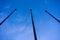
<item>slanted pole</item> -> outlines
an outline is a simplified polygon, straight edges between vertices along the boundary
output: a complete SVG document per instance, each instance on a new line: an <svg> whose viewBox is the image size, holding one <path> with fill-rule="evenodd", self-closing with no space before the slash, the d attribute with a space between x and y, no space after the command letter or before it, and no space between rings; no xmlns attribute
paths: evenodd
<svg viewBox="0 0 60 40"><path fill-rule="evenodd" d="M60 23L60 20L55 17L46 10L44 11L48 14L58 22Z"/></svg>
<svg viewBox="0 0 60 40"><path fill-rule="evenodd" d="M17 10L15 8L4 20L0 23L1 26L12 14Z"/></svg>
<svg viewBox="0 0 60 40"><path fill-rule="evenodd" d="M30 11L32 23L34 35L34 40L37 40L36 30L35 27L33 17L32 13L32 9L30 9Z"/></svg>

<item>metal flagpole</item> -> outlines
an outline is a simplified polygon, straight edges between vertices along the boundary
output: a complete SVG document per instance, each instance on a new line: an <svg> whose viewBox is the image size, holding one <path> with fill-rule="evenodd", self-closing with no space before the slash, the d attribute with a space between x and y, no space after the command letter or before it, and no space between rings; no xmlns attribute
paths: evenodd
<svg viewBox="0 0 60 40"><path fill-rule="evenodd" d="M1 26L12 14L17 10L15 8L4 20L0 23Z"/></svg>
<svg viewBox="0 0 60 40"><path fill-rule="evenodd" d="M31 17L33 29L34 35L34 39L37 40L37 37L35 27L33 17L32 13L32 9L30 9Z"/></svg>
<svg viewBox="0 0 60 40"><path fill-rule="evenodd" d="M46 10L44 11L56 20L56 21L60 23L60 20L59 20L51 14Z"/></svg>

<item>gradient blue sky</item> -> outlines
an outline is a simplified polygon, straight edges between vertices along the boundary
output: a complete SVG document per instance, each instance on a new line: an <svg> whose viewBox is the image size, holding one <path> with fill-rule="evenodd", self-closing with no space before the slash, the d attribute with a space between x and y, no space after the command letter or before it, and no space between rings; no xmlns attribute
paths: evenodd
<svg viewBox="0 0 60 40"><path fill-rule="evenodd" d="M59 23L50 16L43 11L47 10L53 15L60 20L60 0L0 0L0 23L8 14L9 16L9 12L10 14L12 10L13 11L16 7L17 11L15 11L15 13L6 20L0 27L0 40L34 40L33 31L32 26L30 13L29 9L32 8L33 12L33 15L36 29L38 40L60 40L60 23Z"/></svg>

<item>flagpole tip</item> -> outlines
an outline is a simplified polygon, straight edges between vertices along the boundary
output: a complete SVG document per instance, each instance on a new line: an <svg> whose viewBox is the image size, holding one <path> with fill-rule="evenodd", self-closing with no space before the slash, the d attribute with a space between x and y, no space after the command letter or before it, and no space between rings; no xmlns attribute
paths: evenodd
<svg viewBox="0 0 60 40"><path fill-rule="evenodd" d="M32 11L31 7L30 10L31 11Z"/></svg>
<svg viewBox="0 0 60 40"><path fill-rule="evenodd" d="M47 10L44 11L47 12Z"/></svg>
<svg viewBox="0 0 60 40"><path fill-rule="evenodd" d="M16 8L15 9L16 11Z"/></svg>

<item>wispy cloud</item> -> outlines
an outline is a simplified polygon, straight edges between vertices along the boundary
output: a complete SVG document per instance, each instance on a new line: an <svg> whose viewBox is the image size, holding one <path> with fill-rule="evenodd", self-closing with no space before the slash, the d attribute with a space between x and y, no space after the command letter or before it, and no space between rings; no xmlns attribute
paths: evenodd
<svg viewBox="0 0 60 40"><path fill-rule="evenodd" d="M3 8L8 9L11 7L8 5Z"/></svg>
<svg viewBox="0 0 60 40"><path fill-rule="evenodd" d="M48 0L43 1L46 3L44 4L48 4Z"/></svg>
<svg viewBox="0 0 60 40"><path fill-rule="evenodd" d="M57 29L58 29L56 25L56 22L55 24L49 21L49 23L47 20L47 22L49 29L45 30L40 36L40 40L57 40L58 39L57 36L58 36L57 33ZM50 26L49 27L49 25L50 25ZM45 29L46 29L46 28L45 27Z"/></svg>
<svg viewBox="0 0 60 40"><path fill-rule="evenodd" d="M51 27L49 30L40 35L40 39L43 40L57 40L58 39L57 36L57 28L55 27Z"/></svg>
<svg viewBox="0 0 60 40"><path fill-rule="evenodd" d="M13 39L16 40L33 40L33 33L32 28L28 28L26 29L25 29L24 33L16 35Z"/></svg>
<svg viewBox="0 0 60 40"><path fill-rule="evenodd" d="M33 32L32 27L29 27L24 25L22 26L15 27L17 26L15 26L11 28L6 29L2 29L6 31L2 32L2 37L5 36L6 38L6 40L8 39L15 40L28 40L28 38L33 40Z"/></svg>

